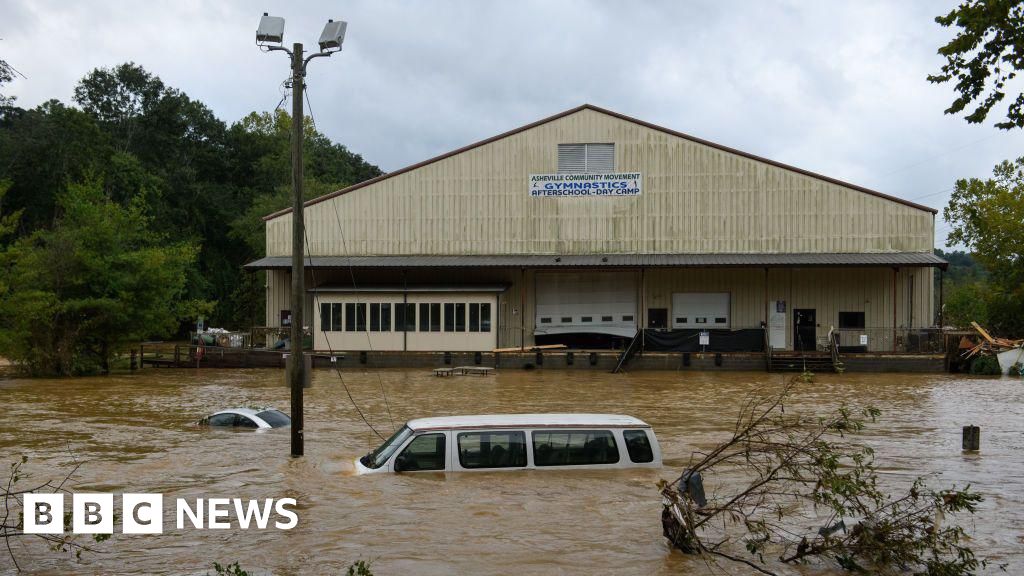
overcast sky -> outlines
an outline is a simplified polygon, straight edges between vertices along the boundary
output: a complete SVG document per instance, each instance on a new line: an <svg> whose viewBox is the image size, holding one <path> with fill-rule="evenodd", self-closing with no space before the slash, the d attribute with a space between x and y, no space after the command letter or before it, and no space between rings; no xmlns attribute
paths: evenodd
<svg viewBox="0 0 1024 576"><path fill-rule="evenodd" d="M936 49L953 35L933 22L936 15L949 11L956 1L844 2L554 2L496 2L218 1L82 2L0 0L0 56L25 75L7 89L26 108L55 97L69 103L75 82L92 69L133 61L211 108L224 122L234 122L249 112L273 109L281 99L281 83L289 73L284 53L261 53L254 44L255 27L263 10L286 18L285 41L314 44L327 17L349 21L344 53L312 62L307 79L312 111L319 129L387 172L584 103L591 103L683 132L941 209L957 177L988 177L995 163L1021 154L1024 132L1005 132L942 114L954 94L948 85L930 85L924 78L942 65ZM936 246L943 247L948 225L938 222Z"/></svg>

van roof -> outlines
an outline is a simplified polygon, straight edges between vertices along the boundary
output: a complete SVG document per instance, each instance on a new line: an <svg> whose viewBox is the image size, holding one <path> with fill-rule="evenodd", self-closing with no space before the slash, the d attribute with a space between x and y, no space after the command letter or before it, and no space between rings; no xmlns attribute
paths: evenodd
<svg viewBox="0 0 1024 576"><path fill-rule="evenodd" d="M650 427L647 423L632 416L609 414L594 414L565 413L561 414L508 414L468 415L422 418L408 421L406 425L414 431L434 429L464 428L496 428L595 427Z"/></svg>

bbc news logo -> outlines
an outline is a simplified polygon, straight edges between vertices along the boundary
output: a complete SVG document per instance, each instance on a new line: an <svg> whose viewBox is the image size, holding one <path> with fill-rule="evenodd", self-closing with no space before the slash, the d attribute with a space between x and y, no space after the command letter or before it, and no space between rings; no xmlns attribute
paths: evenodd
<svg viewBox="0 0 1024 576"><path fill-rule="evenodd" d="M231 529L233 517L239 528L264 530L270 527L281 530L290 530L298 524L298 517L295 511L296 500L292 498L249 500L234 498L198 498L193 503L179 497L175 502L176 529L181 530L188 528L201 529ZM164 499L162 494L126 493L121 495L121 514L116 514L113 493L74 493L71 506L72 532L78 534L114 534L115 516L119 516L122 534L159 534L164 532ZM62 493L28 493L23 496L24 520L23 532L27 534L64 534L65 498Z"/></svg>

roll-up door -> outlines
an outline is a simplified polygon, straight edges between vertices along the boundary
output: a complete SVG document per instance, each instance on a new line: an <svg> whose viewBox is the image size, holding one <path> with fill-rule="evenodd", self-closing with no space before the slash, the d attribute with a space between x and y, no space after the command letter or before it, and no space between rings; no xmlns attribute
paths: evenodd
<svg viewBox="0 0 1024 576"><path fill-rule="evenodd" d="M637 293L635 272L558 272L554 273L538 273L536 283L536 311L535 334L595 333L629 337L637 332Z"/></svg>
<svg viewBox="0 0 1024 576"><path fill-rule="evenodd" d="M723 329L730 328L730 293L674 293L672 297L673 302L672 315L672 328Z"/></svg>

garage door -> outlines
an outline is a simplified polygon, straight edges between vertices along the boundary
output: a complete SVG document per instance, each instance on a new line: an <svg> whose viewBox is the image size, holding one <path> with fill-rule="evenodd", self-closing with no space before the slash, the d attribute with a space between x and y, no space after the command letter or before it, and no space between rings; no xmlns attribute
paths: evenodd
<svg viewBox="0 0 1024 576"><path fill-rule="evenodd" d="M536 284L536 307L535 334L595 333L629 337L636 333L637 319L637 303L636 274L629 272L580 272L576 273L538 273Z"/></svg>

